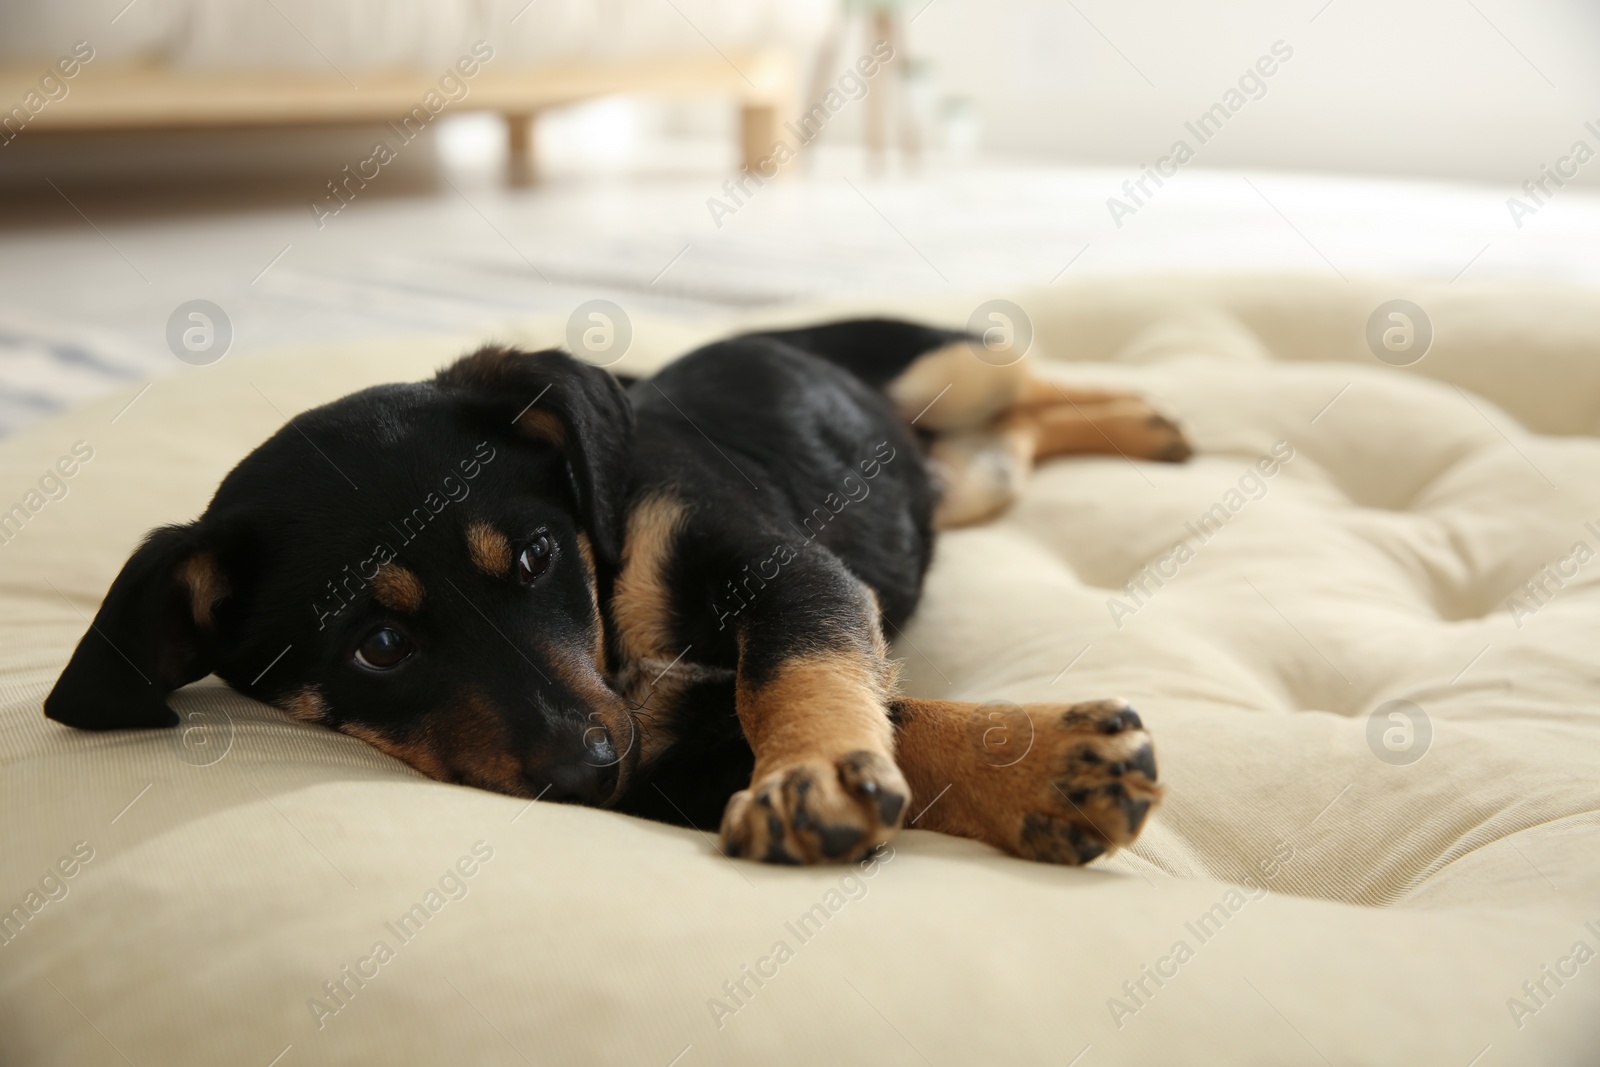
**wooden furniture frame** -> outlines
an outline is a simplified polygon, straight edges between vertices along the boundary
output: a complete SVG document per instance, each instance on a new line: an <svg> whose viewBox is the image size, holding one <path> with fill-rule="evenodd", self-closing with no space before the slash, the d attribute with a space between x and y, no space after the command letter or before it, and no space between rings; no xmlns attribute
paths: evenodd
<svg viewBox="0 0 1600 1067"><path fill-rule="evenodd" d="M30 134L48 132L89 133L138 130L232 130L317 125L399 122L431 92L439 95L440 71L391 70L351 72L353 81L336 72L285 70L187 70L159 66L99 65L90 62L68 83L68 94L33 113L21 130L14 118L0 140L0 159ZM770 49L722 56L661 55L619 60L563 60L520 67L490 63L465 82L467 96L447 104L438 114L490 111L504 114L508 123L509 179L513 184L529 184L536 176L533 125L541 110L608 95L633 94L678 98L729 97L740 107L740 151L743 164L752 169L770 154L797 96L794 60L785 51ZM33 90L47 62L0 67L0 122Z"/></svg>

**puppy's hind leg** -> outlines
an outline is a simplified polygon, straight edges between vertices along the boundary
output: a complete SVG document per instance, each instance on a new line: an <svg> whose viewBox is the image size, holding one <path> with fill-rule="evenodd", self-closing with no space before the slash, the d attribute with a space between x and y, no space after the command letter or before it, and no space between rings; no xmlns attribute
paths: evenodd
<svg viewBox="0 0 1600 1067"><path fill-rule="evenodd" d="M1062 385L1030 374L1021 361L1000 367L986 362L976 355L970 340L957 340L919 357L885 387L902 418L932 437L928 453L942 492L934 522L941 530L985 521L1004 511L1020 494L1035 462L1049 457L1087 453L1115 454L1134 459L1182 462L1192 451L1179 426L1137 394L1106 388Z"/></svg>
<svg viewBox="0 0 1600 1067"><path fill-rule="evenodd" d="M986 521L1002 511L1020 494L1034 459L1034 440L1027 431L1003 429L1001 419L1027 401L1033 390L1033 381L1020 361L998 366L977 358L970 338L958 338L919 357L884 387L901 418L931 437L928 456L941 493L934 524L941 530Z"/></svg>
<svg viewBox="0 0 1600 1067"><path fill-rule="evenodd" d="M936 436L928 447L929 464L939 487L939 498L934 517L936 529L949 529L980 523L993 518L1010 506L1020 495L1028 479L1034 460L1033 441L1028 433L990 429L947 433Z"/></svg>
<svg viewBox="0 0 1600 1067"><path fill-rule="evenodd" d="M1090 393L1080 400L1073 396L1074 390L1056 390L1052 383L1043 383L1043 390L1031 384L1029 391L1043 400L1015 407L1000 418L1000 432L1020 435L1029 445L1033 461L1063 455L1093 453L1120 455L1131 459L1182 462L1191 457L1193 451L1180 427L1143 398L1133 394Z"/></svg>
<svg viewBox="0 0 1600 1067"><path fill-rule="evenodd" d="M989 364L975 355L972 340L961 337L918 357L884 387L900 416L919 430L935 434L973 430L990 425L1004 413L1024 401L1030 393L1030 376L1021 361L1003 365Z"/></svg>

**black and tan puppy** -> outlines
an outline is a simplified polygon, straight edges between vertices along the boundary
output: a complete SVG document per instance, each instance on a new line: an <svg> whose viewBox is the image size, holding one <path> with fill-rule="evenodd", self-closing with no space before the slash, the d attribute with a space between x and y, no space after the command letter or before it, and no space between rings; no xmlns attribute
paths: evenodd
<svg viewBox="0 0 1600 1067"><path fill-rule="evenodd" d="M588 804L720 830L729 854L785 863L853 859L892 837L919 798L918 826L976 838L1023 857L1078 864L1132 840L1159 793L1151 745L1135 712L1119 701L1019 709L899 698L881 627L902 625L915 608L937 527L981 520L1008 504L1035 458L1085 450L1178 461L1189 453L1180 431L1137 397L1060 388L984 361L974 340L949 331L874 319L735 338L697 350L626 390L616 377L562 353L483 348L424 383L377 386L300 415L236 466L197 522L153 531L121 572L44 707L50 718L84 730L173 726L167 693L209 673L298 719L359 737L431 777L521 796Z"/></svg>

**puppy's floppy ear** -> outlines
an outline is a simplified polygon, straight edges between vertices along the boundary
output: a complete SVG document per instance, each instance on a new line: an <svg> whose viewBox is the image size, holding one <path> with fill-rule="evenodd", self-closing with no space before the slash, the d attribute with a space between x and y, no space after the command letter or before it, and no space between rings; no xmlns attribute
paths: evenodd
<svg viewBox="0 0 1600 1067"><path fill-rule="evenodd" d="M47 717L76 728L96 730L172 726L179 720L165 702L169 692L209 674L213 609L230 591L215 554L203 547L196 525L159 527L137 549L113 583L94 620L44 704Z"/></svg>
<svg viewBox="0 0 1600 1067"><path fill-rule="evenodd" d="M572 479L578 505L598 557L614 567L620 560L634 421L631 405L618 381L609 373L555 349L532 353L499 346L487 346L440 371L435 380L441 387L464 390L504 420L505 430L555 445L564 455Z"/></svg>

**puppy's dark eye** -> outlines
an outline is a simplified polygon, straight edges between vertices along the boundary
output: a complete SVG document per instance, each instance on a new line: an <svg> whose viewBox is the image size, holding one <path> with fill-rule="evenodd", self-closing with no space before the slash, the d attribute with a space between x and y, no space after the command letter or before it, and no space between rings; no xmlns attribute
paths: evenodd
<svg viewBox="0 0 1600 1067"><path fill-rule="evenodd" d="M549 536L541 534L532 539L522 550L518 558L518 578L524 584L530 584L548 569L553 555L553 546Z"/></svg>
<svg viewBox="0 0 1600 1067"><path fill-rule="evenodd" d="M391 627L383 627L370 634L360 646L355 655L356 661L362 666L372 670L385 671L392 669L408 658L413 649L412 642L404 635Z"/></svg>

